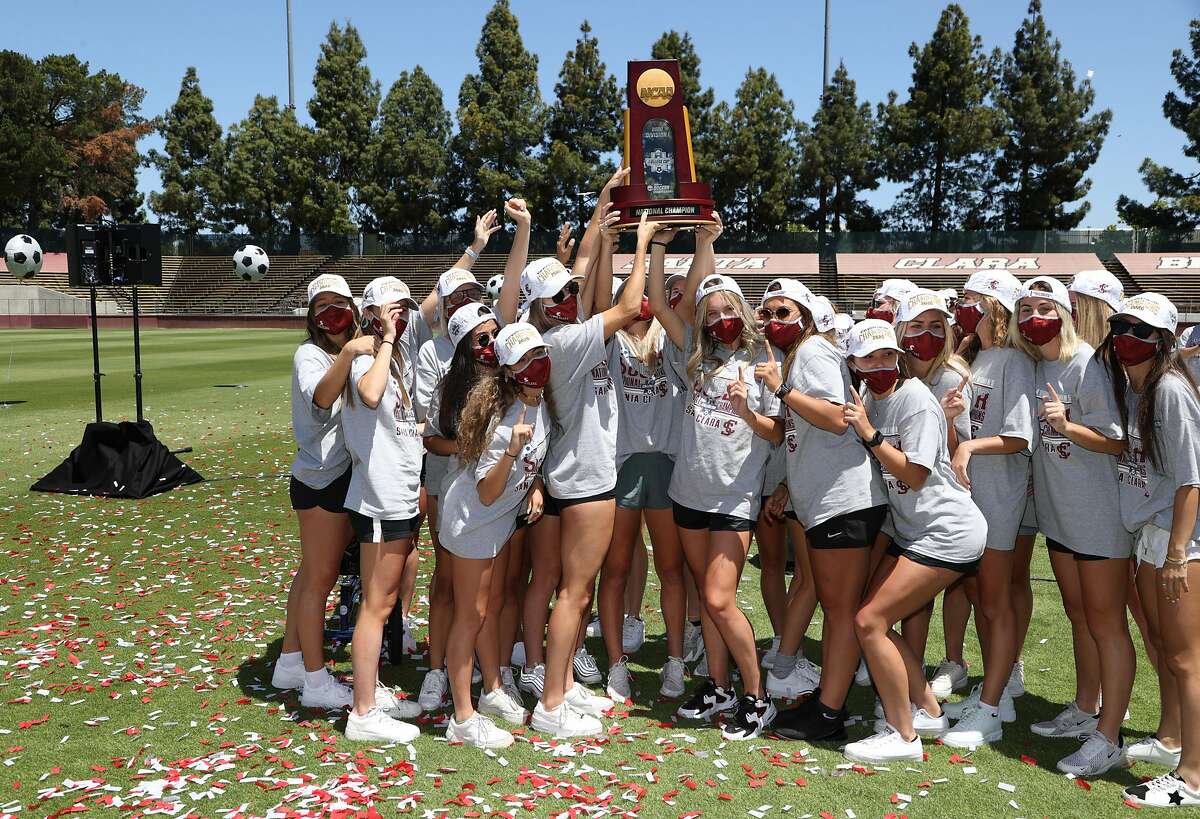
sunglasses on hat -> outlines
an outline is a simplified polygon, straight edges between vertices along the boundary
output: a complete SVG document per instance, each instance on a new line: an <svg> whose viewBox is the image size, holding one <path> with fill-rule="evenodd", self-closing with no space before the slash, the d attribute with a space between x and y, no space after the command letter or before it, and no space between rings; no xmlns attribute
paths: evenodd
<svg viewBox="0 0 1200 819"><path fill-rule="evenodd" d="M575 281L570 281L559 291L550 297L554 304L561 304L567 297L579 295L579 283Z"/></svg>
<svg viewBox="0 0 1200 819"><path fill-rule="evenodd" d="M1114 336L1119 335L1131 335L1139 339L1147 340L1156 332L1157 328L1145 323L1134 323L1124 319L1114 317L1109 320L1111 331Z"/></svg>

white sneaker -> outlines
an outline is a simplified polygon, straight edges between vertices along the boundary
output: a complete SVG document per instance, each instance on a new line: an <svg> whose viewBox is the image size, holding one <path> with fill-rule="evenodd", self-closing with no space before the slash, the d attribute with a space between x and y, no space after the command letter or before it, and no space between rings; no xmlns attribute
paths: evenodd
<svg viewBox="0 0 1200 819"><path fill-rule="evenodd" d="M930 680L930 686L933 694L940 700L946 699L954 692L965 688L968 683L968 677L965 665L946 659L939 664Z"/></svg>
<svg viewBox="0 0 1200 819"><path fill-rule="evenodd" d="M586 637L591 638L602 638L602 629L600 620L598 616L594 616L586 627Z"/></svg>
<svg viewBox="0 0 1200 819"><path fill-rule="evenodd" d="M967 709L979 704L982 690L982 681L973 687L968 697L958 702L952 703L944 703L942 707L945 714L952 720L957 720L964 714ZM1004 723L1012 723L1016 720L1014 699L1005 690L1001 695L999 707L1001 718Z"/></svg>
<svg viewBox="0 0 1200 819"><path fill-rule="evenodd" d="M876 734L859 741L847 744L843 750L844 756L849 760L862 763L877 765L903 761L923 761L923 748L920 736L915 737L911 742L905 741L898 732L885 723L883 730Z"/></svg>
<svg viewBox="0 0 1200 819"><path fill-rule="evenodd" d="M781 640L781 636L775 636L772 640L770 647L764 654L760 663L762 668L769 670L774 666L775 658L778 652Z"/></svg>
<svg viewBox="0 0 1200 819"><path fill-rule="evenodd" d="M479 697L477 708L478 712L499 718L513 725L520 726L524 724L529 714L519 699L515 701L501 686Z"/></svg>
<svg viewBox="0 0 1200 819"><path fill-rule="evenodd" d="M1171 771L1151 780L1125 789L1123 793L1124 797L1135 804L1148 806L1169 808L1176 807L1200 806L1200 791L1191 790L1175 771Z"/></svg>
<svg viewBox="0 0 1200 819"><path fill-rule="evenodd" d="M281 655L274 665L271 684L275 689L304 689L305 669L302 660L298 658L294 659L284 660L284 655Z"/></svg>
<svg viewBox="0 0 1200 819"><path fill-rule="evenodd" d="M423 711L422 707L417 702L397 696L393 689L383 685L377 685L375 694L376 706L389 716L395 719L410 719L419 716Z"/></svg>
<svg viewBox="0 0 1200 819"><path fill-rule="evenodd" d="M523 699L519 688L514 679L514 673L512 667L506 665L502 665L500 671L501 686L513 701L523 705Z"/></svg>
<svg viewBox="0 0 1200 819"><path fill-rule="evenodd" d="M951 729L942 735L941 739L944 745L959 748L973 748L999 741L1003 734L1003 723L998 712L977 702L962 715Z"/></svg>
<svg viewBox="0 0 1200 819"><path fill-rule="evenodd" d="M510 665L514 667L521 667L525 665L526 659L525 645L523 641L519 641L514 644L510 657Z"/></svg>
<svg viewBox="0 0 1200 819"><path fill-rule="evenodd" d="M1023 696L1025 692L1024 669L1024 664L1023 659L1014 663L1006 689L1011 697L1016 698Z"/></svg>
<svg viewBox="0 0 1200 819"><path fill-rule="evenodd" d="M1126 768L1132 764L1124 758L1123 749L1119 744L1112 743L1100 731L1094 731L1087 737L1078 750L1059 761L1056 766L1059 771L1080 778L1090 778L1099 776L1115 768Z"/></svg>
<svg viewBox="0 0 1200 819"><path fill-rule="evenodd" d="M949 721L945 714L933 718L924 708L918 708L910 703L913 725L914 729L919 736L925 738L938 738L949 729ZM878 733L890 727L885 718L877 710L877 717L874 728Z"/></svg>
<svg viewBox="0 0 1200 819"><path fill-rule="evenodd" d="M414 725L388 717L379 707L373 707L364 715L360 716L352 712L348 715L345 735L348 740L406 744L413 742L419 734L419 729Z"/></svg>
<svg viewBox="0 0 1200 819"><path fill-rule="evenodd" d="M1089 714L1078 707L1073 700L1057 715L1053 719L1032 724L1030 728L1033 733L1045 737L1081 737L1089 734L1096 730L1098 725L1098 715Z"/></svg>
<svg viewBox="0 0 1200 819"><path fill-rule="evenodd" d="M448 741L469 744L479 748L490 749L507 748L513 744L514 738L512 734L501 728L478 711L463 723L457 723L451 715L445 734Z"/></svg>
<svg viewBox="0 0 1200 819"><path fill-rule="evenodd" d="M664 697L673 699L683 696L686 690L684 678L686 668L682 658L674 657L668 657L660 673L661 686L660 695Z"/></svg>
<svg viewBox="0 0 1200 819"><path fill-rule="evenodd" d="M701 627L693 624L689 621L685 621L684 630L684 654L683 659L685 663L694 663L699 659L704 650L702 630Z"/></svg>
<svg viewBox="0 0 1200 819"><path fill-rule="evenodd" d="M609 669L607 678L606 693L614 702L626 703L632 699L630 674L626 664L627 658L622 656L620 660Z"/></svg>
<svg viewBox="0 0 1200 819"><path fill-rule="evenodd" d="M445 669L431 669L425 676L418 695L418 702L422 709L431 712L439 710L446 705L448 698L448 677Z"/></svg>
<svg viewBox="0 0 1200 819"><path fill-rule="evenodd" d="M578 682L577 682L565 693L564 700L571 708L579 713L599 718L616 704L612 699L596 694Z"/></svg>
<svg viewBox="0 0 1200 819"><path fill-rule="evenodd" d="M1181 748L1173 751L1164 746L1153 734L1136 742L1125 746L1125 757L1130 762L1140 762L1174 768L1179 765L1181 754Z"/></svg>
<svg viewBox="0 0 1200 819"><path fill-rule="evenodd" d="M403 630L402 633L402 654L408 656L413 656L417 654L417 648L409 618L405 617L402 621Z"/></svg>
<svg viewBox="0 0 1200 819"><path fill-rule="evenodd" d="M519 689L532 694L537 698L541 697L543 690L545 670L544 664L539 664L531 668L523 668L518 684Z"/></svg>
<svg viewBox="0 0 1200 819"><path fill-rule="evenodd" d="M869 670L864 659L860 659L860 662L854 678L854 684L863 687L868 687L872 684Z"/></svg>
<svg viewBox="0 0 1200 819"><path fill-rule="evenodd" d="M349 707L353 701L353 692L350 686L345 685L326 672L325 684L318 686L310 685L306 679L301 696L301 706L308 708L339 709Z"/></svg>
<svg viewBox="0 0 1200 819"><path fill-rule="evenodd" d="M781 678L770 672L766 674L766 689L768 696L776 698L793 699L813 691L819 684L819 670L814 678L812 671L814 667L806 660L798 659L796 665L786 677Z"/></svg>
<svg viewBox="0 0 1200 819"><path fill-rule="evenodd" d="M530 724L531 730L560 738L565 738L597 735L603 733L603 725L598 719L575 711L567 702L561 703L557 708L548 710L539 701L532 714Z"/></svg>
<svg viewBox="0 0 1200 819"><path fill-rule="evenodd" d="M643 645L645 641L645 623L641 618L625 614L622 631L622 641L623 651L627 654L636 653Z"/></svg>
<svg viewBox="0 0 1200 819"><path fill-rule="evenodd" d="M572 665L574 676L578 681L591 685L600 682L602 675L594 659L584 646L575 651L572 661Z"/></svg>

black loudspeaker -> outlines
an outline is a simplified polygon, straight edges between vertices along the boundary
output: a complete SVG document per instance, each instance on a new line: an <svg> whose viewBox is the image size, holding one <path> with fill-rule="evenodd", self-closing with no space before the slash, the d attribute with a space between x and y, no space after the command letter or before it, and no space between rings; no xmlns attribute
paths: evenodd
<svg viewBox="0 0 1200 819"><path fill-rule="evenodd" d="M67 229L68 261L69 282L72 287L88 287L94 285L144 285L161 286L162 280L160 225L156 224L140 224L118 225L109 223L69 225Z"/></svg>

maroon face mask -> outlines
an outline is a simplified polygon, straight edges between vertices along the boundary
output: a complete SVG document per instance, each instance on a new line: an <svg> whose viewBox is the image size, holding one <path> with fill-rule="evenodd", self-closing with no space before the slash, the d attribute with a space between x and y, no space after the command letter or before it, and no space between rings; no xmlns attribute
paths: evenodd
<svg viewBox="0 0 1200 819"><path fill-rule="evenodd" d="M650 321L653 317L653 313L650 307L649 298L643 295L640 308L636 321Z"/></svg>
<svg viewBox="0 0 1200 819"><path fill-rule="evenodd" d="M776 320L770 320L765 327L765 334L770 343L785 351L790 350L799 338L803 328L802 323L798 321L792 322L784 322Z"/></svg>
<svg viewBox="0 0 1200 819"><path fill-rule="evenodd" d="M488 367L494 367L498 366L498 361L494 346L494 343L490 343L482 347L472 347L472 352L474 357L477 362Z"/></svg>
<svg viewBox="0 0 1200 819"><path fill-rule="evenodd" d="M945 338L937 335L927 329L919 333L906 335L903 340L903 346L905 350L921 361L932 361L945 346Z"/></svg>
<svg viewBox="0 0 1200 819"><path fill-rule="evenodd" d="M1062 319L1058 317L1032 315L1018 322L1018 329L1022 336L1034 345L1040 346L1049 342L1059 335L1062 325Z"/></svg>
<svg viewBox="0 0 1200 819"><path fill-rule="evenodd" d="M955 320L965 333L970 334L975 333L979 323L984 314L983 304L979 301L971 305L960 305L955 308Z"/></svg>
<svg viewBox="0 0 1200 819"><path fill-rule="evenodd" d="M551 364L549 356L542 356L531 360L522 370L513 372L513 378L521 385L533 388L544 388L550 378Z"/></svg>
<svg viewBox="0 0 1200 819"><path fill-rule="evenodd" d="M397 340L403 335L408 323L407 316L395 319L395 331ZM371 330L373 334L380 338L384 336L384 331L382 323L378 318L373 318L371 322Z"/></svg>
<svg viewBox="0 0 1200 819"><path fill-rule="evenodd" d="M718 341L725 344L730 344L740 336L743 328L743 320L737 316L733 318L722 318L708 325L706 329L709 334Z"/></svg>
<svg viewBox="0 0 1200 819"><path fill-rule="evenodd" d="M857 371L863 381L874 394L881 394L887 392L896 382L899 377L899 368L894 368L863 371Z"/></svg>
<svg viewBox="0 0 1200 819"><path fill-rule="evenodd" d="M1126 366L1134 366L1142 363L1154 356L1158 346L1158 340L1144 340L1128 334L1113 336L1113 347L1120 362Z"/></svg>
<svg viewBox="0 0 1200 819"><path fill-rule="evenodd" d="M682 301L683 295L683 291L674 291L669 294L668 300L669 306L673 309Z"/></svg>
<svg viewBox="0 0 1200 819"><path fill-rule="evenodd" d="M562 302L545 307L544 311L546 315L556 320L563 322L575 322L578 316L578 303L576 295L568 295Z"/></svg>
<svg viewBox="0 0 1200 819"><path fill-rule="evenodd" d="M890 324L894 321L895 314L893 310L889 308L880 306L882 307L873 307L867 310L865 316L868 319L877 319L882 320Z"/></svg>
<svg viewBox="0 0 1200 819"><path fill-rule="evenodd" d="M459 309L477 301L476 299L468 297L457 304L452 303L449 299L446 300L445 305L445 317L447 322Z"/></svg>
<svg viewBox="0 0 1200 819"><path fill-rule="evenodd" d="M339 335L348 329L354 321L354 315L352 309L336 304L329 304L318 312L313 319L316 326L324 332L333 335Z"/></svg>

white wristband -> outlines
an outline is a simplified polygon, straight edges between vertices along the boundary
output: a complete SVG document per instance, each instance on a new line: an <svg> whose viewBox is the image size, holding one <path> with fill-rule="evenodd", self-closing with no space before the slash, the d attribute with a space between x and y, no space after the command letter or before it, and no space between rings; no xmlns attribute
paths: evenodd
<svg viewBox="0 0 1200 819"><path fill-rule="evenodd" d="M479 254L470 247L468 246L465 250L465 254L472 259L478 259Z"/></svg>

